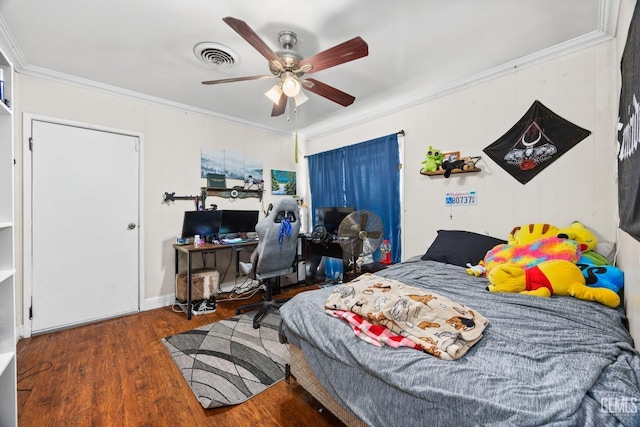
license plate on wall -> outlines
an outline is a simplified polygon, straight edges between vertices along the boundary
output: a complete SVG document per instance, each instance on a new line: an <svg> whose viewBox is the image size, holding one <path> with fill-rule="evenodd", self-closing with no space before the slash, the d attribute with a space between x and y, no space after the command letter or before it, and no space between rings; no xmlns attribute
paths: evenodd
<svg viewBox="0 0 640 427"><path fill-rule="evenodd" d="M474 191L463 191L461 192L451 192L445 193L445 206L462 206L477 205L477 193Z"/></svg>

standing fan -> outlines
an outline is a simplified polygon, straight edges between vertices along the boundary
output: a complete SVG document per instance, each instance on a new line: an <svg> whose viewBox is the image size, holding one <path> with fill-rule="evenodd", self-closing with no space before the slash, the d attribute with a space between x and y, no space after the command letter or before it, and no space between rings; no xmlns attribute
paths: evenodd
<svg viewBox="0 0 640 427"><path fill-rule="evenodd" d="M380 246L384 232L384 227L382 222L376 214L370 211L364 210L358 210L347 215L340 224L338 230L338 240L343 252L350 255L350 262L353 266L354 276L357 274L358 264L358 259L363 258L371 254Z"/></svg>

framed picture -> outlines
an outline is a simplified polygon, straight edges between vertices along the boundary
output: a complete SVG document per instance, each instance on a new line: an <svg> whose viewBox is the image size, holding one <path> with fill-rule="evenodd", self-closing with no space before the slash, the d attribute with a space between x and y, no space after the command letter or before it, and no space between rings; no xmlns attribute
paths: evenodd
<svg viewBox="0 0 640 427"><path fill-rule="evenodd" d="M453 162L462 158L461 157L459 150L454 152L447 152L443 153L443 161Z"/></svg>
<svg viewBox="0 0 640 427"><path fill-rule="evenodd" d="M227 187L226 183L226 179L225 175L221 174L207 173L207 187L212 188L225 188Z"/></svg>
<svg viewBox="0 0 640 427"><path fill-rule="evenodd" d="M272 170L271 177L271 186L273 195L296 195L296 172L292 171Z"/></svg>

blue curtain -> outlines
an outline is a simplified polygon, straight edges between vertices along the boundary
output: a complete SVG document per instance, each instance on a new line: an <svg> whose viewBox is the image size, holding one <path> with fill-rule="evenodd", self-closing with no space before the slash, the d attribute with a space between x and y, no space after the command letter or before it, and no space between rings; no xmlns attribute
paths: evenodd
<svg viewBox="0 0 640 427"><path fill-rule="evenodd" d="M346 202L345 195L345 172L343 167L345 154L343 150L332 150L307 157L308 162L309 176L312 205L316 208L325 206L329 207L333 206L344 207ZM312 214L312 224L316 224L316 216L314 211Z"/></svg>
<svg viewBox="0 0 640 427"><path fill-rule="evenodd" d="M353 206L357 210L369 210L377 214L383 222L385 233L383 238L389 240L392 246L392 262L399 262L401 257L400 200L400 179L398 141L396 133L386 136L353 145L308 156L311 202L314 207L333 206ZM379 259L379 249L374 254L374 260ZM314 211L312 219L315 225L316 217Z"/></svg>

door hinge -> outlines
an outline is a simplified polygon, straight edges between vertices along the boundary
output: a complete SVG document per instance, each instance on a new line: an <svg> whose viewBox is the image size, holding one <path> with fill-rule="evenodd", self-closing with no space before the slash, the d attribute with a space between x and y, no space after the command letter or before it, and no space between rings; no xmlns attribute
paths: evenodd
<svg viewBox="0 0 640 427"><path fill-rule="evenodd" d="M33 308L31 305L29 308L29 319L32 320L33 318Z"/></svg>
<svg viewBox="0 0 640 427"><path fill-rule="evenodd" d="M33 138L31 137L29 137L29 150L32 151L33 151Z"/></svg>

